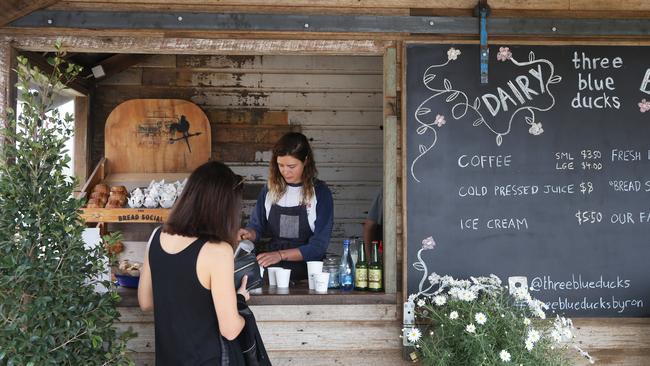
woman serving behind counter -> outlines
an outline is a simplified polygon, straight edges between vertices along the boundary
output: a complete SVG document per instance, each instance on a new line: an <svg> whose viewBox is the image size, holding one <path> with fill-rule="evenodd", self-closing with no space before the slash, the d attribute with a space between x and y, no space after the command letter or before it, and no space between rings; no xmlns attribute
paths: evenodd
<svg viewBox="0 0 650 366"><path fill-rule="evenodd" d="M325 183L316 179L317 173L312 150L306 137L300 133L286 133L275 145L270 165L268 183L261 191L247 227L239 230L239 238L255 241L267 235L271 238L266 251L257 256L259 264L264 267L279 267L291 269L291 280L307 279L307 261L319 261L323 259L329 244L333 223L333 201L331 192Z"/></svg>

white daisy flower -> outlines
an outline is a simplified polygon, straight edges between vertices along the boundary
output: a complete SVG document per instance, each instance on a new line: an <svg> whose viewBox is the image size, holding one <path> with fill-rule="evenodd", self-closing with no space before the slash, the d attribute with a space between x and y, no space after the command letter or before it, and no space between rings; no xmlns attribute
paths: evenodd
<svg viewBox="0 0 650 366"><path fill-rule="evenodd" d="M418 342L421 337L421 331L417 328L411 328L407 333L407 340L410 342L414 343Z"/></svg>
<svg viewBox="0 0 650 366"><path fill-rule="evenodd" d="M525 347L530 353L534 347L534 342L533 342L529 339L528 338L525 342Z"/></svg>
<svg viewBox="0 0 650 366"><path fill-rule="evenodd" d="M436 295L433 300L436 305L439 306L443 306L446 302L446 297L443 295Z"/></svg>
<svg viewBox="0 0 650 366"><path fill-rule="evenodd" d="M536 330L532 329L528 332L527 339L533 342L534 343L540 340L541 336L539 332Z"/></svg>
<svg viewBox="0 0 650 366"><path fill-rule="evenodd" d="M486 323L487 319L486 315L484 313L480 312L476 314L475 314L474 318L476 322L480 325L482 325Z"/></svg>
<svg viewBox="0 0 650 366"><path fill-rule="evenodd" d="M471 323L467 325L465 329L468 333L475 333L476 329L475 325Z"/></svg>
<svg viewBox="0 0 650 366"><path fill-rule="evenodd" d="M457 311L453 311L449 314L449 318L453 320L458 319L459 315Z"/></svg>
<svg viewBox="0 0 650 366"><path fill-rule="evenodd" d="M499 354L500 359L504 362L508 362L511 360L511 356L509 352L505 350L502 350Z"/></svg>
<svg viewBox="0 0 650 366"><path fill-rule="evenodd" d="M417 301L417 305L420 307L422 307L426 304L424 299L420 299Z"/></svg>
<svg viewBox="0 0 650 366"><path fill-rule="evenodd" d="M525 326L526 324L527 326L531 324L531 320L528 318L524 318L523 322Z"/></svg>
<svg viewBox="0 0 650 366"><path fill-rule="evenodd" d="M552 330L550 334L551 338L556 342L558 342L558 343L562 341L562 337L560 333L556 330Z"/></svg>

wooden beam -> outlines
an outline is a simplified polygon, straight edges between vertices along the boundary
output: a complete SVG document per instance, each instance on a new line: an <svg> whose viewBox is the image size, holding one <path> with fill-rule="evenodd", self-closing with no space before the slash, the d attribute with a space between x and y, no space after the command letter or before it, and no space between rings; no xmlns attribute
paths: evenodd
<svg viewBox="0 0 650 366"><path fill-rule="evenodd" d="M127 69L143 61L149 57L149 55L135 54L117 54L102 61L94 67L101 67L104 74L104 76L98 77L95 79L106 79Z"/></svg>
<svg viewBox="0 0 650 366"><path fill-rule="evenodd" d="M69 12L57 10L40 10L11 23L11 27L41 28L115 29L132 30L153 29L173 31L185 30L208 31L294 32L307 34L321 32L368 33L456 34L476 35L477 31L475 17L461 17L341 15L269 14L249 13L226 14L210 12L128 12L78 11L71 18ZM619 19L515 18L498 18L491 16L489 22L490 33L494 35L534 35L554 37L573 36L650 36L650 19Z"/></svg>
<svg viewBox="0 0 650 366"><path fill-rule="evenodd" d="M59 35L43 36L29 36L18 35L5 38L11 41L17 49L41 52L53 52L55 42L60 41L68 52L91 52L161 54L174 54L241 55L292 54L311 55L382 55L387 42L370 40L298 40L276 39L272 40L252 39L161 38L157 37L99 36Z"/></svg>
<svg viewBox="0 0 650 366"><path fill-rule="evenodd" d="M42 71L47 74L52 72L53 68L47 61L45 57L35 52L24 51L20 53L27 58L32 66L36 66ZM67 83L66 86L80 94L82 96L89 95L90 91L93 87L93 85L82 79L78 78Z"/></svg>
<svg viewBox="0 0 650 366"><path fill-rule="evenodd" d="M383 227L385 292L393 294L397 292L397 195L398 178L397 169L398 165L397 142L398 131L396 98L397 88L397 56L395 46L386 49L383 59L384 95L383 159L384 160L383 181Z"/></svg>
<svg viewBox="0 0 650 366"><path fill-rule="evenodd" d="M40 9L56 4L60 0L4 0L0 2L0 27Z"/></svg>
<svg viewBox="0 0 650 366"><path fill-rule="evenodd" d="M17 62L17 52L10 42L0 40L0 122L4 126L8 125L9 121L7 116L8 108L15 110L17 101L17 91L16 87L17 79L17 75L15 71ZM3 149L4 141L0 136L0 154L4 159Z"/></svg>
<svg viewBox="0 0 650 366"><path fill-rule="evenodd" d="M90 161L90 139L89 126L90 98L85 96L83 97L76 97L74 101L75 105L74 120L74 156L73 165L74 174L78 180L78 187L77 191L80 192L82 187L88 178L88 174Z"/></svg>

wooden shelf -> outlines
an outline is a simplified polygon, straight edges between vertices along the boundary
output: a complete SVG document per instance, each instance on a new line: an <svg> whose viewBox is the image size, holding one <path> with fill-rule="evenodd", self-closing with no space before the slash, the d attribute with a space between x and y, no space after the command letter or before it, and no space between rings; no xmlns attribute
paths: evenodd
<svg viewBox="0 0 650 366"><path fill-rule="evenodd" d="M102 208L83 208L80 216L88 223L161 223L166 220L170 213L171 209L158 208L154 209L119 208L112 209Z"/></svg>

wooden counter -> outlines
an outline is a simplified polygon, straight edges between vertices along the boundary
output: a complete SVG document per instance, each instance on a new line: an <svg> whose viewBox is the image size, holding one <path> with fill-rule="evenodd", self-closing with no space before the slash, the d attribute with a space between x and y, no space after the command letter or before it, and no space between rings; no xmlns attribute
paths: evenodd
<svg viewBox="0 0 650 366"><path fill-rule="evenodd" d="M293 287L286 289L279 289L275 287L265 287L251 291L251 297L247 304L252 305L341 305L364 304L396 304L402 294L391 294L356 291L345 292L337 289L331 289L325 294L309 290L306 282L302 282ZM123 287L118 287L118 293L122 298L118 306L121 307L137 307L137 290Z"/></svg>

